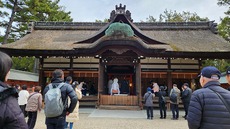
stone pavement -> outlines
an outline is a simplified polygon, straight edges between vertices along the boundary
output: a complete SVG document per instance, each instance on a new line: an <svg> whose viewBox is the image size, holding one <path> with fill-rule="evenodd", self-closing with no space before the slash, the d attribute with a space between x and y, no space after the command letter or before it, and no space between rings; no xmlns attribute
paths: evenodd
<svg viewBox="0 0 230 129"><path fill-rule="evenodd" d="M91 108L80 108L80 120L76 123L74 123L74 129L188 129L187 123L188 122L181 117L184 115L184 111L180 110L180 116L179 120L171 120L172 115L171 111L167 111L167 119L159 119L160 115L159 114L159 110L157 109L154 110L154 118L155 119L151 120L146 119L146 110L130 111L132 110L103 110ZM45 118L44 113L42 110L38 115L37 123L36 124L35 129L44 129L46 128L45 123Z"/></svg>

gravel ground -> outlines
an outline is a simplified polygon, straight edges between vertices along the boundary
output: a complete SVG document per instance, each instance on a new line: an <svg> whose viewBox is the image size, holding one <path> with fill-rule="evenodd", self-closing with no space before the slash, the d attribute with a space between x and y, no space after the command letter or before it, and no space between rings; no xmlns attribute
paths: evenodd
<svg viewBox="0 0 230 129"><path fill-rule="evenodd" d="M88 112L85 112L81 113L80 111L80 120L76 123L74 123L74 129L188 129L187 122L187 121L180 117L178 120L171 120L171 114L169 114L167 119L159 119L159 114L156 113L153 120L149 120L144 118L121 118L101 117L90 117L88 116L92 113ZM38 115L37 123L36 124L35 129L46 129L45 122L45 117L43 112L39 112Z"/></svg>

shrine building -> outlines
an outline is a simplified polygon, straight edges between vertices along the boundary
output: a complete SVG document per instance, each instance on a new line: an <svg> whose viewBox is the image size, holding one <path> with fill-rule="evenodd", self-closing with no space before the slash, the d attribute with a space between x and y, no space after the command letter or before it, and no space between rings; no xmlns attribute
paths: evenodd
<svg viewBox="0 0 230 129"><path fill-rule="evenodd" d="M89 85L93 83L97 92L95 96L98 106L105 105L139 106L146 89L150 86L150 82L156 82L160 86L166 86L168 91L172 88L172 84L176 83L180 89L182 84L186 82L190 84L192 89L196 89L199 85L197 76L202 68L202 60L215 59L230 59L230 44L217 34L217 24L212 21L204 22L133 22L130 11L120 4L110 14L109 22L45 22L39 21L30 23L29 27L28 34L19 40L13 43L1 45L0 50L14 57L35 57L39 62L39 84L44 88L50 81L52 73L55 69L61 69L65 72L65 77L72 76L74 81L84 81ZM108 95L108 81L112 78L118 78L120 86L124 78L128 83L129 93L114 96Z"/></svg>

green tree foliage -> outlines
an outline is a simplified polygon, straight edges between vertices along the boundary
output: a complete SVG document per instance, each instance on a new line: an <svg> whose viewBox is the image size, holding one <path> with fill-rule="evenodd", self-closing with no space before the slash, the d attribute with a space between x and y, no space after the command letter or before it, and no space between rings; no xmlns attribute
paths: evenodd
<svg viewBox="0 0 230 129"><path fill-rule="evenodd" d="M222 19L220 24L218 26L218 31L220 36L221 36L228 41L230 41L230 17L229 17L230 15L230 0L218 0L218 3L217 4L221 6L228 6L229 8L225 13L227 16ZM230 60L226 60L222 59L223 60L207 60L203 62L203 66L209 66L209 65L217 67L221 72L225 72L227 67L230 66Z"/></svg>
<svg viewBox="0 0 230 129"><path fill-rule="evenodd" d="M5 18L10 15L9 14L7 11L3 10L4 6L5 6L3 1L0 0L0 18L1 16L0 23L0 27L6 26L7 22L4 18Z"/></svg>
<svg viewBox="0 0 230 129"><path fill-rule="evenodd" d="M14 40L22 38L27 32L28 28L28 23L31 21L68 21L68 22L73 20L70 16L70 12L65 12L65 7L61 6L58 5L58 4L60 0L4 0L4 1L0 3L0 8L5 9L11 10L13 12L9 18L9 13L1 11L0 13L1 17L2 15L9 19L13 19L13 21L11 24L10 22L5 20L6 19L0 21L1 27L6 28L10 26L9 35L9 37L7 41L9 43L14 41ZM34 62L35 59L31 57L32 58L19 57L21 58L14 57L13 60L14 64L13 68L20 70L28 71L32 71L33 70ZM2 37L0 37L0 42L2 42Z"/></svg>
<svg viewBox="0 0 230 129"><path fill-rule="evenodd" d="M74 20L70 17L70 12L65 12L65 7L61 6L58 5L58 4L60 0L6 0L2 2L2 6L0 6L0 8L7 9L5 10L10 10L11 14L10 18L9 15L6 11L4 12L0 12L0 15L4 15L7 19L11 19L7 22L5 18L3 21L0 21L1 27L5 28L7 32L9 32L4 35L8 39L12 39L16 40L21 38L22 37L27 33L28 27L28 23L31 21L70 21ZM6 43L11 43L8 41L6 41ZM9 30L6 29L9 26Z"/></svg>
<svg viewBox="0 0 230 129"><path fill-rule="evenodd" d="M230 0L218 0L218 3L217 4L221 6L225 6L229 7L227 11L225 13L227 16L221 19L221 22L218 26L218 31L220 36L221 36L228 41L230 41Z"/></svg>
<svg viewBox="0 0 230 129"><path fill-rule="evenodd" d="M206 18L208 17L202 18L195 13L187 12L183 11L182 13L179 13L175 11L169 10L166 9L163 14L160 14L159 18L159 22L182 22L197 21L207 21L210 19Z"/></svg>
<svg viewBox="0 0 230 129"><path fill-rule="evenodd" d="M214 66L220 70L221 72L225 72L227 68L230 64L230 60L220 59L216 59L214 60L206 60L202 62L202 66L205 66L203 67L208 66Z"/></svg>
<svg viewBox="0 0 230 129"><path fill-rule="evenodd" d="M227 11L228 12L225 12L226 15L230 15L230 0L218 0L218 3L217 4L221 6L228 6L229 7Z"/></svg>
<svg viewBox="0 0 230 129"><path fill-rule="evenodd" d="M156 19L152 16L150 15L147 19L146 17L146 22L183 22L198 21L209 21L209 19L207 17L203 18L199 16L195 13L192 13L188 11L187 12L183 11L184 12L178 13L175 9L175 11L164 9L166 10L162 13L164 14L160 14L159 19L159 20Z"/></svg>
<svg viewBox="0 0 230 129"><path fill-rule="evenodd" d="M0 28L4 30L7 30L8 24L9 26L9 22L8 19L10 19L9 15L10 16L7 10L8 9L10 8L9 3L12 1L7 1L7 0L5 1L1 0L0 3L0 18L1 16L0 21ZM4 34L1 33L0 38L1 36L0 41L0 43L3 43L4 41ZM14 38L7 35L8 36L7 39L12 39ZM8 30L9 32L10 30L10 29Z"/></svg>
<svg viewBox="0 0 230 129"><path fill-rule="evenodd" d="M35 58L33 57L12 57L13 63L13 67L11 68L15 69L25 71L33 72L34 62Z"/></svg>
<svg viewBox="0 0 230 129"><path fill-rule="evenodd" d="M27 26L30 21L69 21L67 22L74 20L70 17L70 13L72 12L65 12L65 8L63 6L59 6L58 4L60 0L24 0L24 4L22 9L16 13L16 16L14 21L18 22L19 25L15 31L20 33L20 37L24 36L26 34L28 27L29 26Z"/></svg>
<svg viewBox="0 0 230 129"><path fill-rule="evenodd" d="M222 19L220 24L218 26L218 31L220 36L221 36L228 41L230 41L230 17L226 16L228 17L226 17Z"/></svg>

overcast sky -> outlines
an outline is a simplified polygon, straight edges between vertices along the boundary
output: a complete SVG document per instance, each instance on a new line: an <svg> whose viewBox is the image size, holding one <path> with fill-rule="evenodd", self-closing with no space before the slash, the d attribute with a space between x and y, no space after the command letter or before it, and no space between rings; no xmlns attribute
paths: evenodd
<svg viewBox="0 0 230 129"><path fill-rule="evenodd" d="M131 12L131 16L135 23L136 22L145 21L147 20L145 19L149 17L149 15L152 16L158 20L159 19L159 15L164 13L165 9L174 11L175 9L179 14L183 11L188 11L192 13L196 13L201 17L208 17L210 21L214 20L218 23L220 22L220 18L225 16L223 13L227 11L227 7L221 7L217 5L217 0L60 0L60 1L59 5L64 6L66 7L65 11L70 11L74 22L93 22L97 19L98 20L103 20L110 17L110 12L115 9L115 5L119 5L121 3L122 5L126 5L126 10L128 10Z"/></svg>

